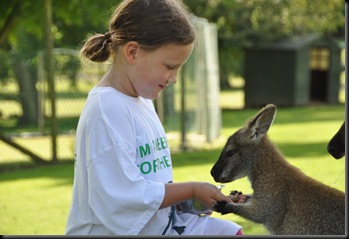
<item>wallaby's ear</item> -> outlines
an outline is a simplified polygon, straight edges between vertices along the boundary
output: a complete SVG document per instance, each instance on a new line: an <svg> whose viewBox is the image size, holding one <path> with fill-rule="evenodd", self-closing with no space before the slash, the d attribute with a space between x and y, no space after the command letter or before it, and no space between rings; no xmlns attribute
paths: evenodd
<svg viewBox="0 0 349 239"><path fill-rule="evenodd" d="M250 130L251 134L250 135L251 140L256 140L261 138L266 134L274 120L276 112L276 106L272 104L268 104L263 108L254 116L247 122L247 126Z"/></svg>

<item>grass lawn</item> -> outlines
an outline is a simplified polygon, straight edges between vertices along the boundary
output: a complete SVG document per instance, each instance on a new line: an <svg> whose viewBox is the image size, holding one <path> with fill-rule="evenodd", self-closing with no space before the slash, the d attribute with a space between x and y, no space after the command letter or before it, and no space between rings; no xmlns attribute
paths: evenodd
<svg viewBox="0 0 349 239"><path fill-rule="evenodd" d="M70 204L73 175L73 165L70 161L63 164L29 169L22 169L10 172L1 172L0 177L0 235L63 235ZM344 191L345 187L345 159L335 160L326 152L326 146L328 141L339 128L344 118L344 105L334 105L330 106L317 106L286 108L279 108L273 125L269 132L269 137L282 151L290 163L298 167L308 175L326 184ZM210 182L216 184L210 176L210 170L218 157L227 137L237 129L251 116L258 110L256 109L234 110L223 110L223 122L222 137L214 147L204 150L173 153L174 181L192 181L197 180ZM232 220L242 225L246 235L264 235L268 232L260 225L245 220L238 216L231 214L222 216L214 212L212 216ZM237 189L249 194L251 190L248 180L244 178L225 185L222 192L229 194L230 190ZM304 195L305 200L308 195Z"/></svg>

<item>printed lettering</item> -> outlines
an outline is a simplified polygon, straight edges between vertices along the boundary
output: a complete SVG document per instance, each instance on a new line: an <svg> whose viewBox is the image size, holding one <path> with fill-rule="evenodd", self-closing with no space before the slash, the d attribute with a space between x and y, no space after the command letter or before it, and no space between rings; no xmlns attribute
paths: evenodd
<svg viewBox="0 0 349 239"><path fill-rule="evenodd" d="M147 155L150 154L150 148L149 144L145 144L144 147L142 146L139 147L140 155L141 159L142 158Z"/></svg>
<svg viewBox="0 0 349 239"><path fill-rule="evenodd" d="M140 166L140 171L144 174L149 174L151 172L152 168L150 163L146 161L147 162L143 162ZM148 170L145 170L146 169Z"/></svg>
<svg viewBox="0 0 349 239"><path fill-rule="evenodd" d="M168 148L167 147L167 143L166 138L161 138L160 141L161 141L161 145L162 149Z"/></svg>
<svg viewBox="0 0 349 239"><path fill-rule="evenodd" d="M154 159L156 160L153 160L153 170L155 174L158 167L158 159Z"/></svg>
<svg viewBox="0 0 349 239"><path fill-rule="evenodd" d="M151 162L147 161L143 162L139 167L142 174L148 174L151 172L155 173L160 170L170 167L172 166L167 158L167 156L163 156L163 157L152 160Z"/></svg>
<svg viewBox="0 0 349 239"><path fill-rule="evenodd" d="M167 156L163 156L163 158L165 162L167 167L170 167L172 165L170 164L169 163L169 159L168 161Z"/></svg>
<svg viewBox="0 0 349 239"><path fill-rule="evenodd" d="M163 166L165 168L168 167L165 163L164 160L165 162L164 158L167 156L165 156L159 160L159 166L161 170Z"/></svg>

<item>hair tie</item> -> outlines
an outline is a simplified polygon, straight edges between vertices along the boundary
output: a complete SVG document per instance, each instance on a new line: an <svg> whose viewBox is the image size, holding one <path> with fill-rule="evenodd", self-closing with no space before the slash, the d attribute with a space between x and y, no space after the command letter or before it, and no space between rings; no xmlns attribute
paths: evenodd
<svg viewBox="0 0 349 239"><path fill-rule="evenodd" d="M111 39L111 35L109 32L107 33L104 34L105 41L106 39L108 43L112 42L111 41L110 37Z"/></svg>

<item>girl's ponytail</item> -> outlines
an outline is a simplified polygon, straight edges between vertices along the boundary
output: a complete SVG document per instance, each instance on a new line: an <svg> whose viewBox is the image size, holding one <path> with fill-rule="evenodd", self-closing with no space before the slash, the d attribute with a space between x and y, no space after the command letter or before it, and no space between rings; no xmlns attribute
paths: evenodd
<svg viewBox="0 0 349 239"><path fill-rule="evenodd" d="M88 39L87 40L81 50L80 54L82 58L86 58L94 62L104 62L108 60L111 54L111 49L110 45L111 41L111 36L109 32L105 34L97 34L93 36Z"/></svg>

